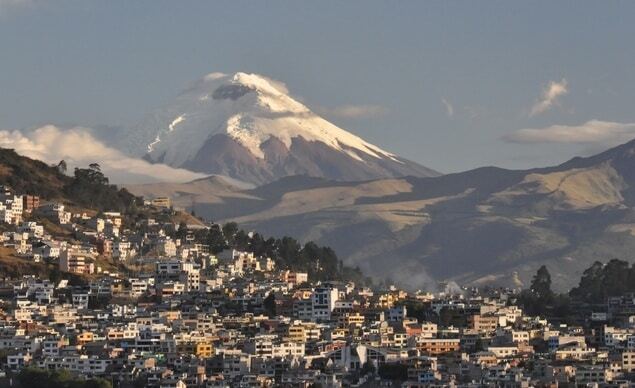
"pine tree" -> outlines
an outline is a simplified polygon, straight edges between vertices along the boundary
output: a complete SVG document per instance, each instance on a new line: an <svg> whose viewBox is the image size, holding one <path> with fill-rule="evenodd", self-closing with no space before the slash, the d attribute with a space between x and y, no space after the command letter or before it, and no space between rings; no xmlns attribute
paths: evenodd
<svg viewBox="0 0 635 388"><path fill-rule="evenodd" d="M553 297L553 292L551 289L551 283L552 283L550 274L546 266L542 265L538 270L536 274L533 278L531 284L531 292L537 296L541 300L545 302L549 300Z"/></svg>

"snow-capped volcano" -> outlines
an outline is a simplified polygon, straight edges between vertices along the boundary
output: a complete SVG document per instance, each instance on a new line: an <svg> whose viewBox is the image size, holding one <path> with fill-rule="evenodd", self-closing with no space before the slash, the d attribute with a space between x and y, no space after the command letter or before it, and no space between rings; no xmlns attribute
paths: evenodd
<svg viewBox="0 0 635 388"><path fill-rule="evenodd" d="M427 176L437 173L379 148L321 118L304 105L289 96L284 85L259 75L240 72L232 75L217 73L209 74L179 95L174 102L150 115L136 129L125 137L122 146L130 152L152 161L206 173L222 174L253 183L266 183L284 176L302 174L341 180L355 180L408 175Z"/></svg>

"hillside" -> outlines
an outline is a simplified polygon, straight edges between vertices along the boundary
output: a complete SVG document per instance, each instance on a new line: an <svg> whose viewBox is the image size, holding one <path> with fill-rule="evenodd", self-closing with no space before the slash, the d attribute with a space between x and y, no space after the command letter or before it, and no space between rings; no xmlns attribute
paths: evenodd
<svg viewBox="0 0 635 388"><path fill-rule="evenodd" d="M100 210L114 210L123 211L138 203L139 199L135 197L126 190L110 184L107 177L102 174L98 165L86 168L75 169L72 176L66 174L63 164L59 166L50 166L43 162L19 155L14 150L0 148L0 185L10 186L16 193L26 193L39 196L44 200L59 201L69 205L73 205Z"/></svg>
<svg viewBox="0 0 635 388"><path fill-rule="evenodd" d="M189 208L194 202L196 213L217 220L231 220L269 234L288 235L333 247L348 265L358 265L368 274L392 279L410 287L418 288L440 280L452 280L466 284L498 284L524 287L540 265L546 264L553 275L556 289L570 288L593 261L615 258L632 261L631 253L635 247L635 195L635 140L590 158L576 158L555 167L518 171L489 167L437 177L419 178L412 177L347 183L304 177L290 177L255 189L226 191L210 200L204 195L193 195L180 204ZM179 202L179 193L162 191L162 195L173 194Z"/></svg>
<svg viewBox="0 0 635 388"><path fill-rule="evenodd" d="M62 173L57 167L50 166L43 162L18 155L14 150L0 148L0 184L9 186L19 192L31 193L49 199L64 199L63 188L71 183L71 178Z"/></svg>
<svg viewBox="0 0 635 388"><path fill-rule="evenodd" d="M50 166L43 162L19 155L14 150L0 148L0 185L9 186L15 193L41 196L41 201L52 201L64 203L68 209L72 209L77 212L85 212L94 214L99 210L117 210L124 211L134 208L139 199L135 197L126 190L109 184L107 179L96 168L79 169L75 171L73 176L66 175L61 166ZM27 274L35 275L42 278L48 278L57 271L57 265L43 262L37 262L18 256L12 248L0 247L0 272L6 277L16 277ZM69 238L72 233L68 230L43 218L32 216L28 220L34 220L43 225L47 232L57 237ZM5 224L2 229L7 229Z"/></svg>
<svg viewBox="0 0 635 388"><path fill-rule="evenodd" d="M264 237L257 233L250 235L232 223L225 224L221 230L220 225L210 225L192 214L176 210L144 205L142 200L125 189L110 184L108 178L102 174L98 165L94 164L85 169L75 169L73 176L65 175L63 165L53 167L17 154L12 150L0 149L0 184L10 186L16 194L37 194L43 202L52 201L64 203L73 214L85 214L95 217L101 211L119 211L123 214L124 230L128 235L122 238L135 240L147 232L150 218L159 229L156 234L167 233L172 238L185 240L186 236L196 243L207 244L214 253L231 248L252 252L272 258L280 267L306 271L316 279L346 279L365 280L358 269L344 266L332 249L312 243L300 244L289 236L278 239ZM0 272L9 277L15 278L24 275L34 275L40 278L59 278L61 274L55 261L44 260L37 262L23 255L18 255L12 246L0 247ZM35 222L56 240L74 243L80 241L94 243L91 237L82 239L82 232L94 237L95 229L80 217L72 219L73 224L61 225L37 213L25 213L23 220ZM167 186L162 188L152 185L138 187L162 193L172 190L193 190L188 195L206 194L209 187L222 187L219 192L230 193L237 190L245 190L246 186L222 177L210 177L184 186L178 185ZM99 256L94 260L100 268L110 271L138 270L136 262L115 262L110 256ZM64 277L80 282L93 275L63 273ZM0 232L15 231L17 226L2 223ZM207 195L205 199L212 202L219 202L220 196ZM149 245L142 246L152 253L161 254ZM242 199L255 199L255 196L237 195ZM320 267L314 267L314 259L320 260ZM188 196L184 194L180 200L187 200Z"/></svg>

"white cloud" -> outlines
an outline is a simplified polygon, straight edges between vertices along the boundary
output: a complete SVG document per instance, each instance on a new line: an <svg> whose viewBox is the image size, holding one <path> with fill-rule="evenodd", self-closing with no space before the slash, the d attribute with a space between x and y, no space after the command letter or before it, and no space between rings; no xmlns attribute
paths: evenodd
<svg viewBox="0 0 635 388"><path fill-rule="evenodd" d="M620 144L632 140L635 136L635 123L623 123L595 120L591 120L580 125L568 126L570 125L554 125L549 127L538 129L522 129L502 137L503 140L514 143L561 143L584 144L602 144L611 145Z"/></svg>
<svg viewBox="0 0 635 388"><path fill-rule="evenodd" d="M227 76L227 74L220 72L213 72L206 75L205 74L204 80L206 81L210 81L214 80Z"/></svg>
<svg viewBox="0 0 635 388"><path fill-rule="evenodd" d="M52 125L47 125L28 132L0 130L0 147L13 149L20 154L49 163L57 163L62 159L66 161L70 169L77 167L85 167L89 164L95 162L100 164L104 173L115 183L141 183L161 181L180 182L188 181L204 177L205 175L182 169L177 169L161 164L152 164L144 160L130 157L113 148L109 147L93 137L87 129L79 127L68 129L62 129Z"/></svg>
<svg viewBox="0 0 635 388"><path fill-rule="evenodd" d="M442 98L441 101L445 108L447 116L451 119L454 115L454 108L450 101L445 98Z"/></svg>
<svg viewBox="0 0 635 388"><path fill-rule="evenodd" d="M319 114L335 118L356 119L380 117L388 113L388 109L384 107L376 105L344 105L332 108L318 107L314 110Z"/></svg>
<svg viewBox="0 0 635 388"><path fill-rule="evenodd" d="M552 81L545 87L541 96L536 102L533 106L530 112L530 116L534 116L546 112L559 103L559 98L564 95L568 93L567 83L566 79L563 78L560 82Z"/></svg>

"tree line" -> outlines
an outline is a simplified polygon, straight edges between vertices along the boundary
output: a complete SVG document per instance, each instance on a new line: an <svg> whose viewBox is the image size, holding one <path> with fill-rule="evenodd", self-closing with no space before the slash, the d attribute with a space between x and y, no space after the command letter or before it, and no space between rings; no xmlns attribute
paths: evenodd
<svg viewBox="0 0 635 388"><path fill-rule="evenodd" d="M319 280L350 280L366 284L370 283L370 279L363 276L361 269L345 266L332 248L319 245L311 241L303 244L291 237L286 236L281 238L265 237L258 233L248 233L233 222L222 225L214 224L208 229L193 231L188 231L186 223L181 223L174 237L182 240L189 233L193 233L196 241L208 245L211 253L216 254L226 249L234 249L242 251L251 252L255 255L269 257L275 262L278 268L308 273L310 279Z"/></svg>
<svg viewBox="0 0 635 388"><path fill-rule="evenodd" d="M83 379L78 377L65 369L47 370L34 367L26 367L21 370L16 377L21 387L36 387L59 388L113 388L110 381L100 378Z"/></svg>
<svg viewBox="0 0 635 388"><path fill-rule="evenodd" d="M141 199L131 194L125 189L121 189L110 183L108 178L102 173L100 165L92 162L87 168L75 168L72 176L67 175L67 163L63 160L56 164L51 165L19 155L13 149L0 149L0 184L12 188L16 193L37 195L47 200L65 200L79 206L100 210L108 210L126 212L133 210L141 204Z"/></svg>
<svg viewBox="0 0 635 388"><path fill-rule="evenodd" d="M572 314L571 303L583 303L590 304L605 303L608 297L624 295L630 293L635 293L635 266L625 261L617 259L613 259L606 263L596 261L584 271L577 286L573 288L567 293L555 293L551 287L552 283L551 276L546 266L541 266L533 278L529 289L522 290L518 297L518 302L528 314L567 317Z"/></svg>
<svg viewBox="0 0 635 388"><path fill-rule="evenodd" d="M64 195L70 200L78 205L102 211L104 210L119 211L124 213L133 212L143 202L140 198L133 195L125 189L120 189L116 185L110 184L109 180L102 172L99 164L93 163L87 168L75 168L73 177L63 188Z"/></svg>

